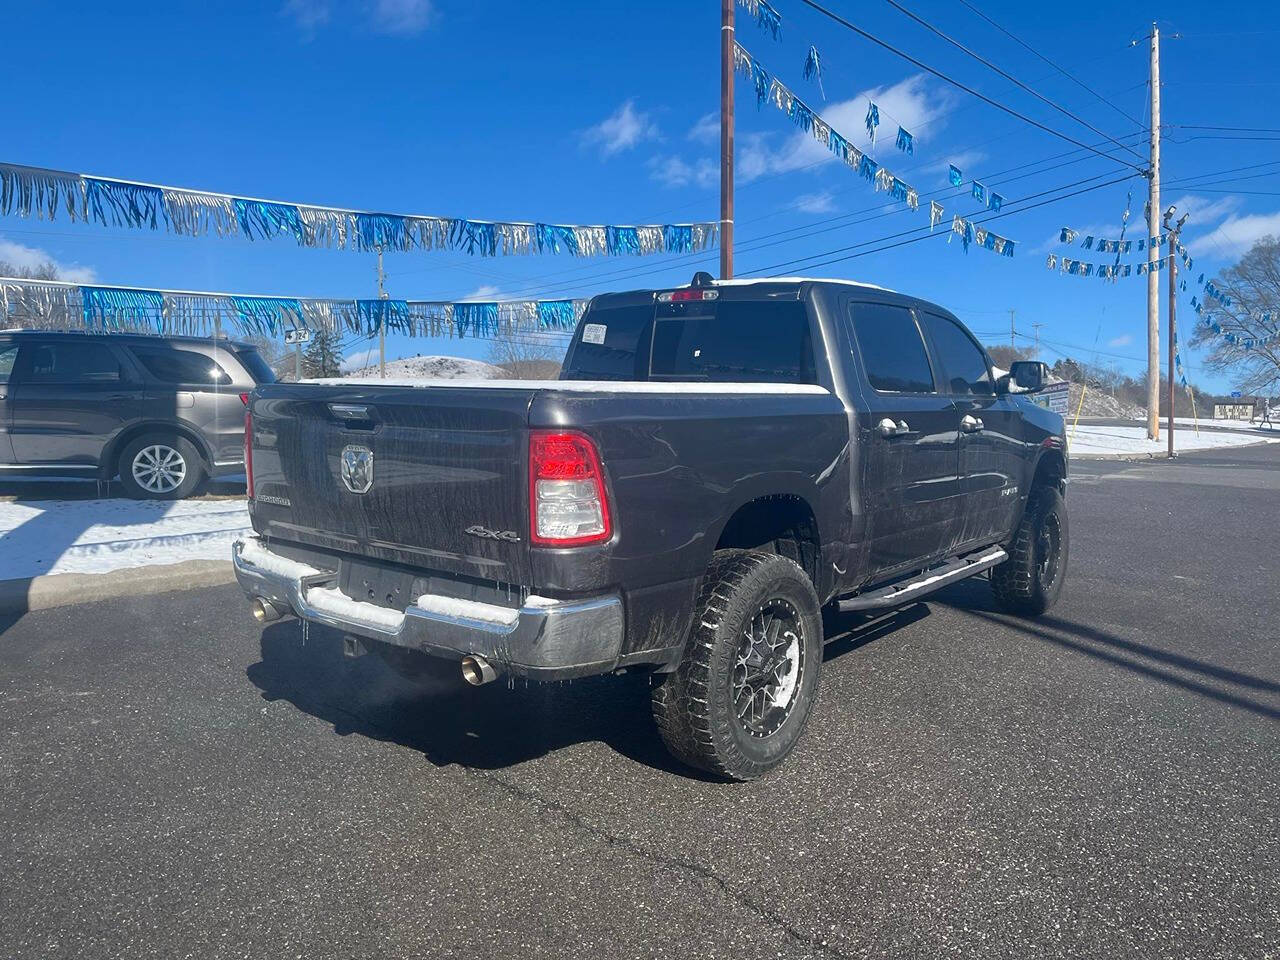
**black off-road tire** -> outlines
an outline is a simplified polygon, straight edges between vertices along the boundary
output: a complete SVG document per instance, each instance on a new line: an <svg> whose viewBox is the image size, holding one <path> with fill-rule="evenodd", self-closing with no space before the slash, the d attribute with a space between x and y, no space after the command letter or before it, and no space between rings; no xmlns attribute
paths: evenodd
<svg viewBox="0 0 1280 960"><path fill-rule="evenodd" d="M681 663L674 672L660 676L651 696L653 714L663 741L674 756L689 765L732 780L750 780L769 772L785 759L801 737L816 700L823 650L822 621L819 602L811 581L799 565L789 558L762 552L724 551L715 554L701 585L690 634ZM799 663L785 672L797 674L787 701L775 730L754 734L739 716L734 701L735 677L742 640L755 618L766 608L795 616L786 622L794 623Z"/></svg>
<svg viewBox="0 0 1280 960"><path fill-rule="evenodd" d="M1004 611L1024 616L1038 616L1050 609L1059 598L1065 579L1069 549L1068 523L1065 502L1058 490L1050 485L1033 488L1020 524L1008 548L1009 558L992 570L990 579L996 604Z"/></svg>
<svg viewBox="0 0 1280 960"><path fill-rule="evenodd" d="M193 495L208 476L204 460L198 449L186 438L159 433L149 433L130 441L121 452L118 462L119 479L127 496L137 499L178 500ZM180 466L181 480L173 485L161 475L146 473L146 464L167 462L173 471L166 476L175 477ZM145 471L140 476L135 469L140 463Z"/></svg>

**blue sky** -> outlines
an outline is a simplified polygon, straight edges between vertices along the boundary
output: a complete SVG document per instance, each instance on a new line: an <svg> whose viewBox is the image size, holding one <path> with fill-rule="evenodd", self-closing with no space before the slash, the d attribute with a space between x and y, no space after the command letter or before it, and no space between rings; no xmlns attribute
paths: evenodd
<svg viewBox="0 0 1280 960"><path fill-rule="evenodd" d="M717 218L718 0L522 3L505 0L270 0L258 3L24 3L7 9L0 79L7 106L0 160L313 204L474 218L629 223ZM1134 191L1129 237L1139 237L1146 183L1138 177L992 222L992 229L1019 242L1014 260L934 239L823 265L862 244L928 223L926 212L888 211L884 196L820 151L772 108L757 110L747 83L738 82L738 270L831 275L875 282L944 303L990 343L1008 342L1009 310L1025 335L1040 322L1046 360L1064 352L1138 371L1145 351L1145 279L1104 283L1046 271L1050 251L1099 262L1109 258L1057 245L1060 226L1117 237L1129 187ZM1280 85L1272 68L1280 11L1271 4L1135 4L1084 8L973 0L982 11L1103 95L1103 103L958 4L911 0L910 8L1089 123L1146 154L1138 123L1146 119L1147 37L1152 16L1181 37L1163 45L1164 121L1172 125L1268 127ZM1084 187L1126 175L1122 164L1074 148L931 77L792 0L775 0L784 22L779 43L739 11L739 39L756 57L855 143L926 195L945 188L948 162L1015 201L1094 177ZM373 255L213 237L197 238L0 218L0 260L54 259L76 276L108 284L300 296L371 297L375 289ZM1165 146L1163 200L1192 213L1185 236L1199 272L1226 267L1259 236L1280 231L1280 146L1231 132L1170 129ZM422 252L387 255L390 295L428 299L586 296L601 290L685 283L696 269L714 269L715 257L575 260L551 257L485 258ZM830 4L860 26L1040 122L1091 145L1104 139L1025 93L878 0ZM487 343L394 339L389 355L433 352L484 357ZM869 96L881 106L881 134L872 152L861 124ZM824 57L823 92L801 77L810 42ZM893 149L898 123L916 135L913 158ZM1191 355L1192 377L1217 390L1231 385L1200 370ZM974 201L943 197L947 212L977 213ZM1184 296L1179 304L1184 332L1194 317ZM1200 192L1175 182L1203 174Z"/></svg>

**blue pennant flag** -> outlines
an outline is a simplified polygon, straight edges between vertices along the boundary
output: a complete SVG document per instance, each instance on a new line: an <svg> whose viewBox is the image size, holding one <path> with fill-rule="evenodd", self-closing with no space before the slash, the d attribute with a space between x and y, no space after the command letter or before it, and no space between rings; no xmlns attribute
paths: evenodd
<svg viewBox="0 0 1280 960"><path fill-rule="evenodd" d="M158 333L162 332L164 300L161 292L146 290L131 290L104 287L82 286L80 288L84 326L89 330L98 325L105 329L120 330L122 319L130 322L129 326L149 320L154 321Z"/></svg>
<svg viewBox="0 0 1280 960"><path fill-rule="evenodd" d="M913 135L899 125L897 136L896 147L908 155L914 155Z"/></svg>
<svg viewBox="0 0 1280 960"><path fill-rule="evenodd" d="M869 102L869 105L865 120L866 129L869 138L874 145L875 141L876 131L880 121L878 106L873 102Z"/></svg>
<svg viewBox="0 0 1280 960"><path fill-rule="evenodd" d="M576 326L577 318L572 300L560 300L558 301L539 301L537 305L539 326L544 329L571 330Z"/></svg>
<svg viewBox="0 0 1280 960"><path fill-rule="evenodd" d="M468 330L475 336L491 335L497 331L498 323L498 304L494 302L462 302L453 304L454 322L460 337L465 336Z"/></svg>
<svg viewBox="0 0 1280 960"><path fill-rule="evenodd" d="M254 239L255 235L263 239L269 239L282 234L292 234L300 244L304 242L303 228L299 211L296 205L262 201L233 198L233 206L236 218L248 239Z"/></svg>
<svg viewBox="0 0 1280 960"><path fill-rule="evenodd" d="M102 225L137 227L146 226L155 229L164 208L163 192L160 188L116 181L103 180L91 177L83 177L86 206L90 217Z"/></svg>
<svg viewBox="0 0 1280 960"><path fill-rule="evenodd" d="M986 203L986 193L985 188L981 183L974 181L972 185L972 195L973 199L981 203Z"/></svg>
<svg viewBox="0 0 1280 960"><path fill-rule="evenodd" d="M610 256L615 256L625 254L640 254L640 246L638 232L635 227L626 227L606 226L606 249Z"/></svg>
<svg viewBox="0 0 1280 960"><path fill-rule="evenodd" d="M863 153L858 172L861 176L869 182L874 182L879 165L867 155Z"/></svg>
<svg viewBox="0 0 1280 960"><path fill-rule="evenodd" d="M364 332L369 333L376 333L384 329L409 334L414 332L407 302L402 300L382 299L361 299L356 301L357 318Z"/></svg>
<svg viewBox="0 0 1280 960"><path fill-rule="evenodd" d="M803 71L804 79L814 81L818 84L820 92L825 100L825 92L822 86L822 67L820 55L816 47L811 45L806 56Z"/></svg>
<svg viewBox="0 0 1280 960"><path fill-rule="evenodd" d="M954 165L949 165L949 180L951 185L957 187L961 186L963 179L962 172Z"/></svg>
<svg viewBox="0 0 1280 960"><path fill-rule="evenodd" d="M988 205L992 211L999 212L1005 199L999 193L991 192L988 198Z"/></svg>

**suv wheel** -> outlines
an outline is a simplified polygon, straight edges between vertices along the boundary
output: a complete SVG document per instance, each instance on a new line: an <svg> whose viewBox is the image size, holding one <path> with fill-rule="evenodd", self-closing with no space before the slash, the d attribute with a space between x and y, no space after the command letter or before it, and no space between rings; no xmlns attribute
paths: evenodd
<svg viewBox="0 0 1280 960"><path fill-rule="evenodd" d="M1022 519L1008 549L1009 558L991 571L991 583L997 606L1008 612L1029 616L1044 614L1058 600L1065 579L1069 548L1068 523L1065 503L1058 490L1052 487L1042 486L1033 489Z"/></svg>
<svg viewBox="0 0 1280 960"><path fill-rule="evenodd" d="M206 473L202 459L195 446L185 439L152 434L137 438L125 446L119 461L118 472L126 493L133 498L169 500L181 499L191 495L205 478Z"/></svg>
<svg viewBox="0 0 1280 960"><path fill-rule="evenodd" d="M787 757L803 733L815 702L823 651L823 635L819 602L809 578L793 560L774 554L735 551L716 553L704 579L693 618L694 625L678 669L662 677L652 693L652 708L661 736L673 755L690 765L736 781L757 778L777 766Z"/></svg>

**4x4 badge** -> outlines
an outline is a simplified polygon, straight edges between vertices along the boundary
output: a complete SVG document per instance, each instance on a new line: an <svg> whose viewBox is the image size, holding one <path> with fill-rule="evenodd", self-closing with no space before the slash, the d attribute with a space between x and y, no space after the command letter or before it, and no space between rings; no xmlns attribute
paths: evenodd
<svg viewBox="0 0 1280 960"><path fill-rule="evenodd" d="M465 529L464 533L484 539L488 539L509 542L519 542L520 538L515 531L501 531L491 530L479 525L473 525Z"/></svg>
<svg viewBox="0 0 1280 960"><path fill-rule="evenodd" d="M341 478L348 491L358 494L367 493L373 484L374 476L374 455L370 449L364 446L352 445L343 449L341 456Z"/></svg>

